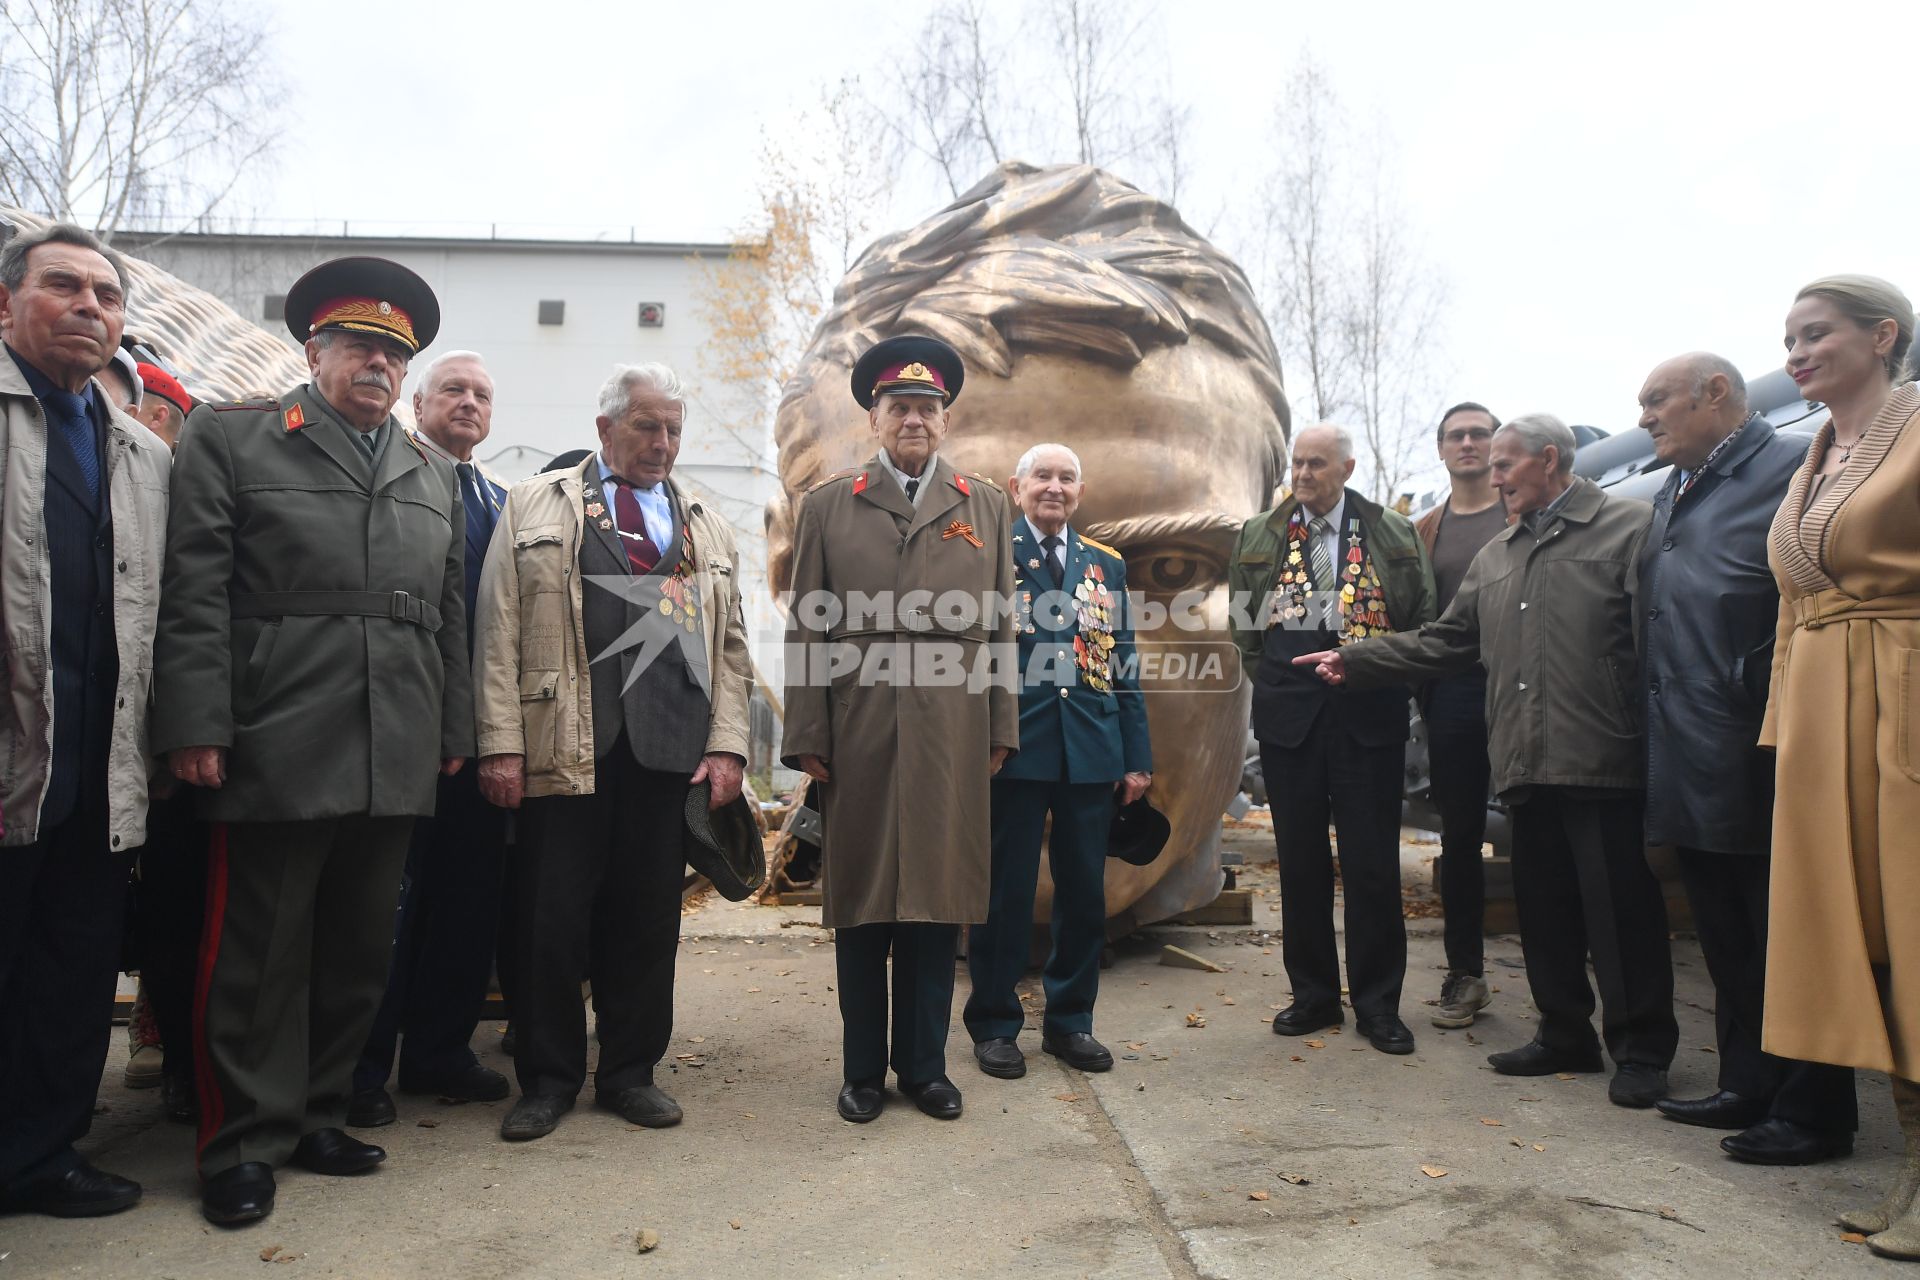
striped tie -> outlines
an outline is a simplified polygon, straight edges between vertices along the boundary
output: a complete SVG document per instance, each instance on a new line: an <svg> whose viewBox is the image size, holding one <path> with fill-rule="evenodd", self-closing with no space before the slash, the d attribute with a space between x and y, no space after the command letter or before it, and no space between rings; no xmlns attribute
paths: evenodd
<svg viewBox="0 0 1920 1280"><path fill-rule="evenodd" d="M1331 556L1326 545L1326 537L1332 531L1329 522L1323 517L1314 517L1309 524L1309 557L1316 591L1328 591L1333 588L1334 582Z"/></svg>

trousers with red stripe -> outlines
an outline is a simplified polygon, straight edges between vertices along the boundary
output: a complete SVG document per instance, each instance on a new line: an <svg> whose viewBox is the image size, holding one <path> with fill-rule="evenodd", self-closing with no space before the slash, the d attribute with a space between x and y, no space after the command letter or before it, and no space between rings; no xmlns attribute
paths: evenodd
<svg viewBox="0 0 1920 1280"><path fill-rule="evenodd" d="M207 1177L247 1161L283 1165L304 1133L345 1124L354 1068L386 987L397 904L413 817L352 817L314 821L228 823L215 827L208 865L208 905L195 1004L200 1102L199 1169Z"/></svg>

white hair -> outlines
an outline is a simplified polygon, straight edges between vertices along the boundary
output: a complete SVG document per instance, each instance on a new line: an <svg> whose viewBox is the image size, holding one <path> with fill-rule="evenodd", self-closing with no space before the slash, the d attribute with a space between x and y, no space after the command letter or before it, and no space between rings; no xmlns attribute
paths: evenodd
<svg viewBox="0 0 1920 1280"><path fill-rule="evenodd" d="M684 418L687 408L687 395L682 381L670 367L660 362L616 365L612 374L598 392L599 415L616 420L630 410L635 389L643 389L663 397L679 407Z"/></svg>
<svg viewBox="0 0 1920 1280"><path fill-rule="evenodd" d="M1014 478L1023 479L1028 476L1043 451L1055 450L1065 453L1072 461L1074 473L1078 479L1084 481L1085 475L1079 458L1073 449L1063 444L1049 442L1035 445L1026 450L1019 459L1014 470Z"/></svg>
<svg viewBox="0 0 1920 1280"><path fill-rule="evenodd" d="M1495 435L1511 434L1520 439L1531 456L1540 457L1547 446L1553 446L1558 452L1555 475L1571 472L1577 447L1576 439L1570 428L1559 418L1545 413L1534 413L1519 416L1509 421L1496 431Z"/></svg>
<svg viewBox="0 0 1920 1280"><path fill-rule="evenodd" d="M1356 458L1355 445L1352 433L1347 427L1331 422L1316 422L1295 430L1295 438L1309 430L1323 430L1331 433L1341 461L1350 460Z"/></svg>
<svg viewBox="0 0 1920 1280"><path fill-rule="evenodd" d="M428 394L432 391L436 374L441 366L454 360L469 360L479 364L484 368L486 364L485 358L477 352L465 350L451 350L436 355L421 372L416 387L416 394Z"/></svg>

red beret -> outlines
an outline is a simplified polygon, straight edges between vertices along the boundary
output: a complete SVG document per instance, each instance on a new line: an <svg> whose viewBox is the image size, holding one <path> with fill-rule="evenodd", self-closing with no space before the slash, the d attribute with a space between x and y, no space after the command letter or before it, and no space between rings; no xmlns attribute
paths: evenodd
<svg viewBox="0 0 1920 1280"><path fill-rule="evenodd" d="M183 417L191 412L193 401L176 378L158 365L142 362L137 367L146 394L159 396L178 408Z"/></svg>

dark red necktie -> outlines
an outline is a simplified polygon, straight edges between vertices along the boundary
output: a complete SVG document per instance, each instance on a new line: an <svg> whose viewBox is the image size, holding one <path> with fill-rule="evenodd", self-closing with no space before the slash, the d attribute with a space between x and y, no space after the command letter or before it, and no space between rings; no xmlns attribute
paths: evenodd
<svg viewBox="0 0 1920 1280"><path fill-rule="evenodd" d="M644 517L632 487L623 482L615 481L615 508L621 539L631 566L636 574L649 574L660 560L661 552L647 535Z"/></svg>

